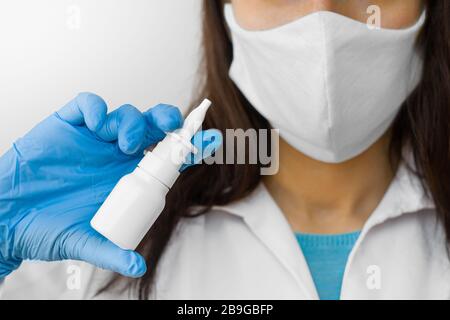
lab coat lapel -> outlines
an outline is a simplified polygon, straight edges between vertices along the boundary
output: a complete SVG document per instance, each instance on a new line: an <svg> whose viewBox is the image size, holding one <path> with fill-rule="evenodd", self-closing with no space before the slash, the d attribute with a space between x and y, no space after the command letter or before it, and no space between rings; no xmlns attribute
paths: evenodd
<svg viewBox="0 0 450 320"><path fill-rule="evenodd" d="M256 236L272 253L292 276L304 294L309 299L318 299L318 295L307 264L302 252L295 237L294 233L281 210L276 204L263 184L261 183L253 193L245 199L226 206L214 207L217 209L223 210L242 218Z"/></svg>
<svg viewBox="0 0 450 320"><path fill-rule="evenodd" d="M398 169L396 175L382 199L377 207L369 218L364 227L360 237L361 239L365 234L365 233L374 227L383 223L388 220L398 217L405 214L416 212L427 209L435 209L435 206L431 198L429 198L423 188L419 178L409 170L415 170L414 165L402 163Z"/></svg>

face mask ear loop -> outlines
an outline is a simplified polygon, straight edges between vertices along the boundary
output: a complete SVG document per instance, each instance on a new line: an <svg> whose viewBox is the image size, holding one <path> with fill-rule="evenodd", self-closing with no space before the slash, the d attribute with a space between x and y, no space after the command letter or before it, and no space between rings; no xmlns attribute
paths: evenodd
<svg viewBox="0 0 450 320"><path fill-rule="evenodd" d="M224 27L229 41L232 42L232 36L231 31L227 23L225 23L224 23ZM222 15L224 22L225 22L226 18L226 11L227 5L232 5L229 3L225 3L222 9Z"/></svg>
<svg viewBox="0 0 450 320"><path fill-rule="evenodd" d="M417 35L414 44L414 53L411 58L410 64L412 72L411 71L410 78L408 84L407 90L411 92L413 91L416 84L416 79L421 79L423 72L423 66L424 56L423 58L424 53L422 49L420 48L419 43L419 35L424 27L427 17L427 11L425 8L412 28L419 26L420 30ZM414 66L418 64L422 67L415 68ZM421 69L418 72L417 69Z"/></svg>

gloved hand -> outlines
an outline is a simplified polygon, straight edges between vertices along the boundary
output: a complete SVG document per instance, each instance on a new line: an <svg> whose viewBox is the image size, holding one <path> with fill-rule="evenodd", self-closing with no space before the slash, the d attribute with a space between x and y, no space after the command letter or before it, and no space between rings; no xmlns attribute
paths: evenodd
<svg viewBox="0 0 450 320"><path fill-rule="evenodd" d="M0 279L17 269L22 260L36 260L53 261L69 259L85 261L101 268L108 269L129 277L140 277L147 271L143 257L134 251L122 250L91 228L90 221L119 179L134 170L143 155L143 150L164 138L165 132L175 130L182 125L183 119L179 109L166 105L158 105L143 114L130 105L124 105L107 116L107 106L101 98L93 94L85 93L79 95L60 110L47 118L14 144L13 148L0 158ZM193 140L199 150L212 150L220 146L222 138L217 129L197 133Z"/></svg>

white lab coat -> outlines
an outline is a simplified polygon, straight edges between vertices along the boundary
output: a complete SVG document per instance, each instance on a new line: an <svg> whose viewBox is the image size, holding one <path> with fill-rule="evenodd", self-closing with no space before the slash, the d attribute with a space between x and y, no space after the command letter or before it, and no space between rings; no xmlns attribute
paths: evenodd
<svg viewBox="0 0 450 320"><path fill-rule="evenodd" d="M150 298L163 299L314 299L318 298L309 270L293 232L282 213L262 184L252 195L241 201L224 207L216 207L206 215L191 219L182 220L163 257L157 273L155 290ZM407 171L405 167L401 167L381 202L366 223L348 259L343 280L341 299L450 299L450 262L445 250L445 238L443 230L437 222L432 202L425 197L416 178ZM115 298L120 299L135 298L133 291L112 291L95 297L97 290L111 274L80 262L69 261L56 263L27 263L5 280L3 298L59 298L70 299ZM75 275L81 282L73 281Z"/></svg>

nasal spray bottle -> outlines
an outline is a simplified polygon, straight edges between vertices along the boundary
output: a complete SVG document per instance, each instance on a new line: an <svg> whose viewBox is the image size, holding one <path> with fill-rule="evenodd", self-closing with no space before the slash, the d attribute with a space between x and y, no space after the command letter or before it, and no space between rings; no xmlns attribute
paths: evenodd
<svg viewBox="0 0 450 320"><path fill-rule="evenodd" d="M154 223L164 208L166 195L178 177L180 169L189 154L198 152L190 142L192 138L200 128L211 103L207 98L187 116L182 128L174 132L169 133L151 152L147 152L134 171L121 179L112 191L91 221L91 226L102 235L123 249L134 250Z"/></svg>

